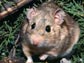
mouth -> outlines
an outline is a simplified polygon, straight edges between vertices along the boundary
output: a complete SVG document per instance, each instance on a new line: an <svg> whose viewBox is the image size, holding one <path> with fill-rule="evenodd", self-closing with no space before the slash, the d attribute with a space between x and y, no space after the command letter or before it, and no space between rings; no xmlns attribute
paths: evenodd
<svg viewBox="0 0 84 63"><path fill-rule="evenodd" d="M39 43L38 46L39 47L47 47L48 46L47 42L43 41Z"/></svg>

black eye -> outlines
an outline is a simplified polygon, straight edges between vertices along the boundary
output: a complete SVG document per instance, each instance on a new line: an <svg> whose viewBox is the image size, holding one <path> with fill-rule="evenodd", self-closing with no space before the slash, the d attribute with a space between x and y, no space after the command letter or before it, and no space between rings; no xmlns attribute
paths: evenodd
<svg viewBox="0 0 84 63"><path fill-rule="evenodd" d="M45 29L48 33L49 32L51 31L50 25L47 25Z"/></svg>
<svg viewBox="0 0 84 63"><path fill-rule="evenodd" d="M34 29L36 25L36 23L34 23L31 25L31 29Z"/></svg>

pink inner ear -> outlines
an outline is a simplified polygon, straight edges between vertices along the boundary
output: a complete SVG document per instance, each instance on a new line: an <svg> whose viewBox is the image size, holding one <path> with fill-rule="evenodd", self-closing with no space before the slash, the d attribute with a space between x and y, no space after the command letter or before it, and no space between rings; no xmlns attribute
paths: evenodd
<svg viewBox="0 0 84 63"><path fill-rule="evenodd" d="M33 9L29 9L27 14L27 18L30 19L32 19L36 14L36 13L35 9L31 8Z"/></svg>
<svg viewBox="0 0 84 63"><path fill-rule="evenodd" d="M36 14L35 11L32 11L30 14L31 18L32 17Z"/></svg>
<svg viewBox="0 0 84 63"><path fill-rule="evenodd" d="M56 13L54 17L55 23L59 25L63 23L64 19L63 21L64 15L61 14L61 10L60 12Z"/></svg>

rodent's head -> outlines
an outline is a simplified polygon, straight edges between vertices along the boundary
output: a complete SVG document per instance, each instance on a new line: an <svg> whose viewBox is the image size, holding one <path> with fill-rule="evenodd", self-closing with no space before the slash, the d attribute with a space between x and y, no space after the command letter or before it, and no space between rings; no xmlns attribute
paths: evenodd
<svg viewBox="0 0 84 63"><path fill-rule="evenodd" d="M39 47L50 46L52 45L48 43L53 43L57 40L55 39L59 39L55 37L58 37L60 28L60 26L63 22L63 19L65 15L63 11L59 9L56 9L54 12L54 9L50 10L47 9L49 8L45 9L39 9L41 10L34 8L32 8L28 10L27 15L28 22L28 26L24 25L26 26L25 30L26 28L26 33L27 33L30 40L30 43L33 45L35 45Z"/></svg>

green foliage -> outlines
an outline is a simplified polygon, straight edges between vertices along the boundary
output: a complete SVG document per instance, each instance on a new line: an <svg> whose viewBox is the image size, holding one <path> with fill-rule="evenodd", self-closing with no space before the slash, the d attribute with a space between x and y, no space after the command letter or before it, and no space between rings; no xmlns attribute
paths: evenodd
<svg viewBox="0 0 84 63"><path fill-rule="evenodd" d="M23 14L20 14L18 18L19 19L15 19L17 20L12 23L10 22L12 21L7 20L9 21L6 21L2 22L2 24L0 28L0 36L1 40L0 41L1 41L0 46L0 55L1 53L0 59L4 57L8 56L12 46L13 46L16 38L18 34L17 34L20 30L21 25L21 21L23 21L24 17L23 18Z"/></svg>
<svg viewBox="0 0 84 63"><path fill-rule="evenodd" d="M78 42L78 44L74 47L75 51L76 49L75 54L73 54L71 58L73 63L77 63L78 62L82 59L83 61L80 63L84 63L84 1L80 0L81 1L71 0L56 0L55 2L61 7L65 10L64 11L71 15L76 22L78 22L81 32L80 33L80 38ZM5 20L4 18L3 23L1 20L0 25L1 23L0 28L0 59L1 59L9 55L10 50L14 44L15 41L17 37L18 32L19 33L22 21L23 21L25 16L24 17L24 11L23 10L20 11L23 11L23 12L20 12L19 15L19 16L14 17L13 15L12 19L13 18L12 20L10 16L8 16ZM33 6L37 6L36 7L45 1L43 0L36 0L39 2L34 3ZM16 54L17 54L20 58L21 54L17 52ZM21 8L23 9L26 9L27 6L23 7L25 8ZM17 49L17 51L20 51L22 49ZM32 7L30 6L28 6L28 7ZM17 12L16 15L18 14Z"/></svg>

